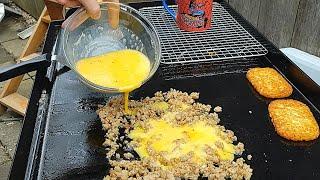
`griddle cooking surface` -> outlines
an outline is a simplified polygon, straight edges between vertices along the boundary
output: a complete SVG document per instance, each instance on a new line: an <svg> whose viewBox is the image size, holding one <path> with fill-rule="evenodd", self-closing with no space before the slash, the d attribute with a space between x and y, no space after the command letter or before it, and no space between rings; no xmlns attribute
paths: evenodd
<svg viewBox="0 0 320 180"><path fill-rule="evenodd" d="M222 106L223 112L219 114L223 126L234 131L239 140L245 144L245 158L248 153L253 156L252 161L247 161L253 168L253 179L320 179L320 170L317 164L320 160L320 140L306 143L293 143L278 136L275 132L269 117L267 107L270 100L257 94L246 79L245 71L248 67L257 66L272 66L266 58L260 57L259 61L255 61L251 66L242 67L233 73L220 73L215 75L166 80L160 76L160 71L143 87L132 93L132 99L139 99L147 96L151 96L157 91L166 91L172 88L188 92L200 92L200 102L214 106ZM104 139L100 121L95 111L97 104L105 103L109 96L93 92L82 84L71 71L57 77L52 93L51 103L49 108L51 113L48 118L44 149L40 167L40 177L44 179L101 179L107 171L108 167L104 149L101 145ZM305 103L312 107L296 89L291 97ZM312 109L316 119L320 119L319 113L314 109Z"/></svg>
<svg viewBox="0 0 320 180"><path fill-rule="evenodd" d="M40 172L42 179L94 179L91 177L99 176L103 176L107 170L107 161L105 158L105 149L101 146L104 141L102 129L102 126L95 112L98 104L103 104L107 95L92 92L79 82L74 73L68 72L56 78L54 86L49 109L50 113L48 116L46 135L44 139L44 153L40 163ZM86 176L80 175L78 174L83 174Z"/></svg>

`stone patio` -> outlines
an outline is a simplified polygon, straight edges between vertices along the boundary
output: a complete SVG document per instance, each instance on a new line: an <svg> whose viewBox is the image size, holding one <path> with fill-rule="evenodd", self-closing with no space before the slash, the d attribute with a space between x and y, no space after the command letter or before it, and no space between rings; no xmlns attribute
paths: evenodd
<svg viewBox="0 0 320 180"><path fill-rule="evenodd" d="M6 113L0 116L0 180L6 180L9 174L12 162L15 152L16 145L21 131L23 117L15 113L9 109ZM0 68L7 65L14 64L16 59L19 57L24 47L28 40L21 40L16 34L29 26L25 22L24 18L17 16L12 15L10 16L5 16L1 23L0 34ZM24 79L19 88L18 92L26 97L29 97L32 89L34 77L35 73L30 73L26 75L25 74ZM1 91L5 83L6 82L0 82L0 91Z"/></svg>

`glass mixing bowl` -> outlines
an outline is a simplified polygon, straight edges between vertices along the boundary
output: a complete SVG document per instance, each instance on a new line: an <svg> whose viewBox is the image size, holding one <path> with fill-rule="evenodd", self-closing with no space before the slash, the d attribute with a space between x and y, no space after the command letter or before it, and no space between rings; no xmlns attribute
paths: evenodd
<svg viewBox="0 0 320 180"><path fill-rule="evenodd" d="M76 62L82 59L102 54L113 51L125 49L132 49L140 51L148 57L151 67L148 77L144 80L142 84L149 80L154 74L159 66L161 53L160 41L153 25L138 11L126 5L119 3L105 2L100 4L101 10L101 14L100 19L96 20L89 18L82 23L82 24L73 30L72 25L76 20L81 18L84 14L81 10L74 13L66 23L63 34L63 40L62 47L66 65L75 71L83 83L98 91L105 92L119 92L119 90L111 87L103 87L89 81L76 71ZM119 18L119 26L114 30L108 22L108 11L113 10L110 8L118 8L120 7Z"/></svg>

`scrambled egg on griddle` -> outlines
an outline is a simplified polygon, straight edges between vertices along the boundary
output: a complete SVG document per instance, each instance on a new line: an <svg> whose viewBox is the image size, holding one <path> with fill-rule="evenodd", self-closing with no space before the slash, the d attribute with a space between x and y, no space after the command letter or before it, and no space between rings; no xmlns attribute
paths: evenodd
<svg viewBox="0 0 320 180"><path fill-rule="evenodd" d="M205 163L207 155L206 149L209 148L213 149L220 160L228 160L232 161L234 158L235 149L233 144L224 140L221 134L225 133L216 126L210 125L203 120L197 121L183 125L174 124L174 118L178 111L187 111L189 106L185 104L181 104L181 107L170 111L167 103L163 102L159 102L152 105L154 108L163 110L166 112L158 119L149 119L146 121L147 127L136 126L130 133L129 136L133 141L137 142L137 146L135 150L141 158L148 157L153 155L150 151L154 153L160 153L167 159L180 158L187 155L188 153L192 153L193 161L199 164Z"/></svg>

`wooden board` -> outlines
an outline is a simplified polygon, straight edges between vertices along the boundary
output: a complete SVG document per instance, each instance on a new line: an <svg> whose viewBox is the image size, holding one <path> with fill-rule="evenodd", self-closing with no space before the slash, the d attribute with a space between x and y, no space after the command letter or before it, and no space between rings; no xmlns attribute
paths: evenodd
<svg viewBox="0 0 320 180"><path fill-rule="evenodd" d="M25 48L20 57L20 59L25 57L35 52L37 49L41 44L46 34L46 33L48 26L49 25L41 21L41 19L39 19L35 30L29 39ZM0 98L2 98L17 91L18 88L23 78L23 75L22 75L9 80L8 81L4 87L0 95ZM44 15L46 13L46 9L44 9L42 14Z"/></svg>
<svg viewBox="0 0 320 180"><path fill-rule="evenodd" d="M46 16L42 17L42 21L49 24L51 21L51 19L49 15L44 15Z"/></svg>
<svg viewBox="0 0 320 180"><path fill-rule="evenodd" d="M25 75L22 75L11 79L6 82L5 86L4 86L0 95L0 99L5 97L11 94L16 92L20 84L23 79L23 76Z"/></svg>
<svg viewBox="0 0 320 180"><path fill-rule="evenodd" d="M301 0L300 3L294 30L291 45L300 49L307 51L316 55L320 56L320 0Z"/></svg>
<svg viewBox="0 0 320 180"><path fill-rule="evenodd" d="M240 13L271 41L280 48L289 46L298 48L320 57L320 0L244 0L228 0L227 2ZM259 5L260 9L256 9Z"/></svg>
<svg viewBox="0 0 320 180"><path fill-rule="evenodd" d="M35 52L37 49L42 43L46 34L48 26L48 24L42 21L42 18L40 18L37 23L36 26L36 28L31 36L28 41L26 45L24 50L21 55L20 58L22 58L31 54ZM43 17L48 14L45 7L42 13L41 17Z"/></svg>
<svg viewBox="0 0 320 180"><path fill-rule="evenodd" d="M229 0L229 4L234 8L248 20L252 25L257 26L258 24L259 11L260 5L260 1L262 0Z"/></svg>
<svg viewBox="0 0 320 180"><path fill-rule="evenodd" d="M258 26L259 31L269 38L272 42L280 48L290 46L297 12L299 3L299 0L267 0L269 1L262 0L260 5L260 9L258 22Z"/></svg>
<svg viewBox="0 0 320 180"><path fill-rule="evenodd" d="M25 97L17 93L14 93L0 99L0 103L5 106L10 108L17 113L24 116L26 112L26 109L28 105L28 99Z"/></svg>
<svg viewBox="0 0 320 180"><path fill-rule="evenodd" d="M14 2L23 9L27 12L31 14L32 16L36 18L40 17L42 11L44 7L44 1L42 0L13 0L13 2Z"/></svg>
<svg viewBox="0 0 320 180"><path fill-rule="evenodd" d="M5 111L7 107L11 108L19 113L25 113L26 108L27 106L22 106L21 103L9 103L8 105L7 99L8 101L7 97L13 95L11 94L16 94L16 90L17 91L22 80L24 75L23 75L16 77L7 81L0 95L0 102L5 101L6 103L0 103L0 114L1 114ZM41 44L46 34L48 26L48 24L42 21L42 17L41 19L40 17L37 23L36 28L33 33L29 39L25 48L20 57L20 59L26 58L28 56L34 56L34 54L37 50L38 48ZM14 99L18 102L25 102L25 97L16 95ZM47 15L46 7L45 9L44 7L41 17ZM23 111L22 108L23 107L25 108ZM20 62L20 60L17 61ZM25 114L20 114L23 115Z"/></svg>
<svg viewBox="0 0 320 180"><path fill-rule="evenodd" d="M40 55L42 54L40 53L33 53L29 55L19 59L20 62L27 61Z"/></svg>
<svg viewBox="0 0 320 180"><path fill-rule="evenodd" d="M48 10L48 14L52 20L63 20L64 18L64 10L63 5L57 3L56 0L44 0L46 6Z"/></svg>

